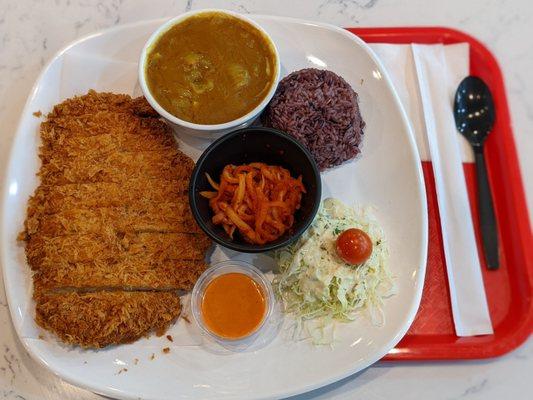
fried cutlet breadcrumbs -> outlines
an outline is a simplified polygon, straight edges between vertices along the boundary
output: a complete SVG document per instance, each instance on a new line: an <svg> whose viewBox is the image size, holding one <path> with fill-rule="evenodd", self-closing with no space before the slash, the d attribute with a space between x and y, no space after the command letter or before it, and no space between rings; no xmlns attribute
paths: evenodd
<svg viewBox="0 0 533 400"><path fill-rule="evenodd" d="M144 152L119 152L106 155L95 159L86 157L82 155L80 157L65 159L59 156L53 156L47 163L43 163L39 175L42 183L49 185L59 185L77 183L108 182L124 183L129 179L162 180L170 181L174 179L188 179L193 165L186 168L189 157L178 151L162 153L151 151Z"/></svg>
<svg viewBox="0 0 533 400"><path fill-rule="evenodd" d="M45 329L55 332L63 342L93 348L100 348L113 344L126 343L134 341L154 330L161 335L179 315L181 311L180 298L175 292L137 292L115 291L101 291L86 293L69 292L47 293L43 294L39 293L35 296L36 304L36 322Z"/></svg>
<svg viewBox="0 0 533 400"><path fill-rule="evenodd" d="M26 256L33 269L38 269L44 265L59 264L66 259L71 263L84 262L95 260L108 260L117 261L128 257L133 260L138 256L159 261L168 260L204 260L205 252L210 242L199 234L169 233L125 233L115 232L112 227L99 233L60 236L51 238L40 235L32 235L26 244Z"/></svg>
<svg viewBox="0 0 533 400"><path fill-rule="evenodd" d="M89 208L82 209L71 207L64 208L56 213L40 216L35 214L28 219L27 231L30 236L35 233L40 232L43 236L52 237L74 234L99 233L108 228L112 229L117 232L153 232L188 233L197 231L197 226L190 213L186 198L180 198L178 203L162 204L145 206Z"/></svg>
<svg viewBox="0 0 533 400"><path fill-rule="evenodd" d="M170 181L131 179L128 182L128 190L124 191L121 183L107 182L100 182L84 184L50 185L40 185L29 201L29 212L50 214L57 213L67 205L74 208L96 208L111 207L150 206L161 204L178 204L183 196L187 196L188 182L182 179Z"/></svg>
<svg viewBox="0 0 533 400"><path fill-rule="evenodd" d="M162 332L179 314L181 310L177 291L190 290L205 267L205 254L210 242L193 220L187 201L188 181L194 165L191 159L180 152L170 130L143 98L133 99L129 96L90 91L87 95L76 97L57 105L41 125L40 134L42 141L39 156L42 162L39 174L41 183L29 201L25 230L19 237L26 241L26 257L33 271L34 291L38 324L54 333L66 343L95 348L132 341L154 330Z"/></svg>
<svg viewBox="0 0 533 400"><path fill-rule="evenodd" d="M88 157L94 157L117 152L158 151L165 151L171 149L175 144L174 138L170 135L165 134L161 135L137 135L128 133L119 135L109 133L91 136L68 136L55 134L56 138L49 141L45 141L41 149L41 157L47 159L54 155L66 158L71 157L78 157L81 153ZM61 147L53 146L59 140L61 143ZM53 151L54 154L49 154Z"/></svg>
<svg viewBox="0 0 533 400"><path fill-rule="evenodd" d="M63 288L89 289L106 287L115 288L119 287L131 290L167 290L179 288L183 290L191 290L199 276L206 269L203 260L168 260L158 261L142 255L138 257L125 258L116 262L111 262L107 260L93 260L85 262L49 265L42 268L34 274L34 290L57 290Z"/></svg>

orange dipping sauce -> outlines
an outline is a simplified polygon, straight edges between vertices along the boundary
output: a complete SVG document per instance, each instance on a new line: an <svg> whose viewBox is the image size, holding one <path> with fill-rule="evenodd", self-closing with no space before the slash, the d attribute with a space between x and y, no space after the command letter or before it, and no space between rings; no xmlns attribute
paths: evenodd
<svg viewBox="0 0 533 400"><path fill-rule="evenodd" d="M214 278L206 287L201 304L201 311L205 325L214 334L227 339L238 339L246 336L255 331L264 319L267 309L267 302L263 288L253 279L244 273L227 273Z"/></svg>

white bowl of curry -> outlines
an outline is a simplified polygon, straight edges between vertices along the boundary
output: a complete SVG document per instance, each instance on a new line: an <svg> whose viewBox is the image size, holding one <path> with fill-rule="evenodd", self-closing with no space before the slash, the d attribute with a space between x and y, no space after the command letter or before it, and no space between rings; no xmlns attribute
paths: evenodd
<svg viewBox="0 0 533 400"><path fill-rule="evenodd" d="M144 95L153 108L178 131L205 138L216 138L236 128L246 127L254 121L271 99L276 89L280 74L280 62L277 48L268 33L255 22L239 14L225 10L205 9L183 14L168 21L155 31L147 41L142 51L139 64L139 82Z"/></svg>

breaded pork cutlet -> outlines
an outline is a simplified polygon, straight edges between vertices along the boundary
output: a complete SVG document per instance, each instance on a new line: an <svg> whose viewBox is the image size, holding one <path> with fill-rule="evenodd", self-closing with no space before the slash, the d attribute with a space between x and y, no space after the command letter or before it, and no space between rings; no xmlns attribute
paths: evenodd
<svg viewBox="0 0 533 400"><path fill-rule="evenodd" d="M156 261L140 254L140 256L128 257L112 262L96 259L84 262L49 265L44 265L39 271L34 274L34 291L57 291L65 288L79 290L103 288L114 290L118 288L130 290L175 290L179 288L184 291L192 290L194 284L205 268L204 260L170 260Z"/></svg>
<svg viewBox="0 0 533 400"><path fill-rule="evenodd" d="M148 102L143 97L133 98L125 94L118 94L106 92L97 92L91 89L86 95L70 98L59 104L55 105L53 109L47 116L47 120L43 124L51 123L68 117L67 121L79 121L76 118L92 117L91 121L102 115L107 115L111 118L125 114L138 116L144 118L140 120L135 120L127 117L125 121L134 124L138 124L144 122L146 118L158 118L159 116L156 111L152 109ZM109 129L117 128L123 126L120 124L110 124ZM86 127L80 131L86 132L90 129Z"/></svg>
<svg viewBox="0 0 533 400"><path fill-rule="evenodd" d="M66 206L74 208L93 208L143 206L150 207L156 204L179 204L187 194L188 188L188 180L178 179L170 181L148 180L141 178L128 180L128 188L126 192L120 183L110 182L100 182L84 184L50 185L40 185L29 200L28 211L33 214L51 214L59 212Z"/></svg>
<svg viewBox="0 0 533 400"><path fill-rule="evenodd" d="M179 179L189 179L192 168L191 160L178 150L168 150L162 153L153 151L133 152L119 152L107 154L99 158L89 158L82 155L74 158L65 159L60 156L53 156L48 160L43 162L39 175L42 183L48 185L60 185L76 183L109 182L122 183L126 186L129 179L161 180L168 181Z"/></svg>
<svg viewBox="0 0 533 400"><path fill-rule="evenodd" d="M173 203L151 204L146 206L87 208L66 207L56 213L41 215L36 213L28 217L26 233L31 237L34 233L47 237L54 237L67 235L98 233L110 229L117 232L191 233L200 233L196 223L192 217L186 197L179 199L179 203Z"/></svg>
<svg viewBox="0 0 533 400"><path fill-rule="evenodd" d="M175 140L171 134L165 132L160 135L155 134L149 135L122 134L118 135L110 133L90 136L61 136L59 142L46 142L41 148L41 158L48 160L60 157L64 159L75 158L82 155L86 158L93 159L98 158L104 155L119 152L140 152L151 151L162 152L176 147Z"/></svg>
<svg viewBox="0 0 533 400"><path fill-rule="evenodd" d="M41 126L42 145L39 154L42 164L39 173L41 183L29 201L25 230L21 236L26 242L26 258L34 273L34 295L39 325L54 332L65 342L86 347L99 347L131 341L154 330L164 329L180 312L178 291L191 289L198 277L205 269L205 254L210 242L193 220L187 200L188 182L194 165L191 159L179 150L171 132L143 98L132 99L128 96L90 91L87 95L69 99L55 107Z"/></svg>
<svg viewBox="0 0 533 400"><path fill-rule="evenodd" d="M69 292L47 293L39 293L35 296L36 304L36 322L42 327L53 332L65 343L79 345L83 347L100 348L113 344L127 343L137 340L154 330L161 335L179 315L181 311L180 298L175 292L128 292L100 291L85 293Z"/></svg>
<svg viewBox="0 0 533 400"><path fill-rule="evenodd" d="M44 237L40 235L33 235L28 241L26 247L26 255L31 266L37 270L43 265L61 264L61 260L67 260L72 263L85 262L93 260L107 260L112 263L124 258L142 255L159 262L166 260L203 260L210 241L202 234L172 233L152 233L154 232L117 234L111 230L95 234L69 235L54 237Z"/></svg>

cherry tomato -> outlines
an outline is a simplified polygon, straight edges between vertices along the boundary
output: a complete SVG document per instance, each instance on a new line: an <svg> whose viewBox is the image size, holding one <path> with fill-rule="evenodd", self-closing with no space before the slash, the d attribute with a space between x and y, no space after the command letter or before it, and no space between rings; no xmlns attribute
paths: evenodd
<svg viewBox="0 0 533 400"><path fill-rule="evenodd" d="M341 233L337 239L336 244L337 251L340 257L348 264L360 264L366 261L371 255L373 246L370 237L362 230L354 228L350 228Z"/></svg>

